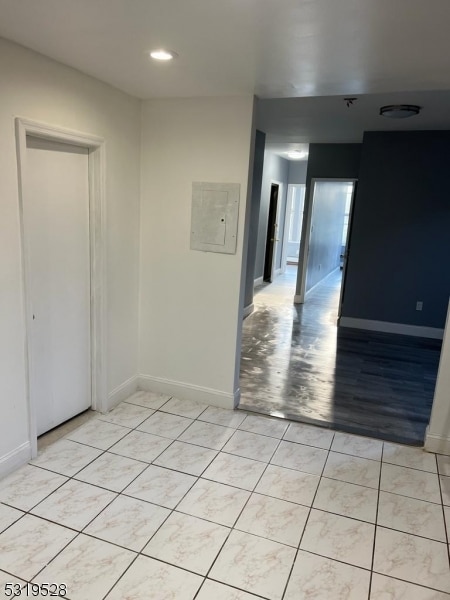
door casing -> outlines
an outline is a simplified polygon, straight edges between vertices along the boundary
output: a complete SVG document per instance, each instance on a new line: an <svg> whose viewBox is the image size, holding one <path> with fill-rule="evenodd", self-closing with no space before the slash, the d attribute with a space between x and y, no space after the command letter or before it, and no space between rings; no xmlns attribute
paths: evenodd
<svg viewBox="0 0 450 600"><path fill-rule="evenodd" d="M27 180L26 139L27 135L57 142L81 146L89 150L89 177L90 267L91 289L91 362L92 408L100 412L106 412L108 408L107 395L106 330L106 239L105 172L105 146L104 139L90 134L82 133L23 118L16 118L15 123L18 170L19 207L21 235L24 305L26 373L26 387L28 414L29 437L32 457L37 456L37 442L36 409L33 397L33 390L30 337L32 324L32 316L30 292L30 252L24 230L24 199L29 193Z"/></svg>

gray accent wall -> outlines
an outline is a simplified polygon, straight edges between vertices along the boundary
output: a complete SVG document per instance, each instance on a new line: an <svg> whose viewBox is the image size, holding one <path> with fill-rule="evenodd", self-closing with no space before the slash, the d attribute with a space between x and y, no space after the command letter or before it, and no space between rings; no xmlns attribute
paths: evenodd
<svg viewBox="0 0 450 600"><path fill-rule="evenodd" d="M397 323L440 328L444 327L450 291L450 131L413 131L407 132L366 132L364 136L359 180L354 206L351 241L341 316ZM423 311L416 311L416 301L423 301Z"/></svg>
<svg viewBox="0 0 450 600"><path fill-rule="evenodd" d="M266 150L264 157L264 167L263 171L260 210L257 241L256 244L256 256L254 276L257 279L263 276L268 217L269 210L271 181L274 180L283 183L283 188L282 193L278 200L281 204L282 209L281 213L280 224L284 224L284 218L286 202L289 165L289 161L271 152ZM281 242L278 246L276 267L279 268L281 261ZM282 226L278 232L282 235Z"/></svg>
<svg viewBox="0 0 450 600"><path fill-rule="evenodd" d="M244 307L250 306L253 302L253 297L255 273L255 268L257 243L259 223L262 180L264 161L265 140L266 134L256 129L255 140L251 202L250 214L249 233L245 286Z"/></svg>

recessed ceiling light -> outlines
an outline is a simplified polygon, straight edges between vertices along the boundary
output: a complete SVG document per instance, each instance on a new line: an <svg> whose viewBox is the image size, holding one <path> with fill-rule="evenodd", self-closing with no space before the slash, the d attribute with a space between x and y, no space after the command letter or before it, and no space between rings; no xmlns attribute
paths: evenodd
<svg viewBox="0 0 450 600"><path fill-rule="evenodd" d="M287 154L290 159L299 160L304 159L307 157L307 153L298 150L294 150L287 153Z"/></svg>
<svg viewBox="0 0 450 600"><path fill-rule="evenodd" d="M418 115L421 109L421 106L413 105L402 104L398 105L392 105L384 106L380 108L380 115L390 118L407 118L413 116Z"/></svg>
<svg viewBox="0 0 450 600"><path fill-rule="evenodd" d="M157 49L150 52L150 57L156 60L161 61L169 61L175 58L177 55L175 52L162 49Z"/></svg>

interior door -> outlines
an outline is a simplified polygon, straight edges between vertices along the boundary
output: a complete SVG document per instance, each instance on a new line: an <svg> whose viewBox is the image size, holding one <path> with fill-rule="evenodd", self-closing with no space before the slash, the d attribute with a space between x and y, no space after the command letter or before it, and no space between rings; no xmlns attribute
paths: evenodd
<svg viewBox="0 0 450 600"><path fill-rule="evenodd" d="M278 209L278 204L279 184L272 184L271 186L268 221L264 269L264 281L272 282L274 277L274 264L276 253L276 248L278 229L277 219Z"/></svg>
<svg viewBox="0 0 450 600"><path fill-rule="evenodd" d="M29 338L30 374L30 395L36 418L38 436L88 408L91 404L90 311L89 181L88 149L27 136L26 167L26 190L23 207L24 227L28 262L27 291L32 312Z"/></svg>

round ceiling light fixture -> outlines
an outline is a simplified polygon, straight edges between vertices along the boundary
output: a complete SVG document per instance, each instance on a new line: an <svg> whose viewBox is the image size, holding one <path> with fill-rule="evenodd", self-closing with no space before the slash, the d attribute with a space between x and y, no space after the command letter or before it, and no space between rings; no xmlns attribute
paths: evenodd
<svg viewBox="0 0 450 600"><path fill-rule="evenodd" d="M159 61L169 61L177 57L178 56L175 52L166 50L161 48L152 51L151 50L149 54L152 59Z"/></svg>
<svg viewBox="0 0 450 600"><path fill-rule="evenodd" d="M292 150L294 151L289 151L287 154L288 158L295 160L301 160L306 158L308 153L297 150Z"/></svg>
<svg viewBox="0 0 450 600"><path fill-rule="evenodd" d="M392 118L406 118L414 116L420 114L421 107L417 105L401 104L397 105L390 105L384 106L380 108L380 115L385 117Z"/></svg>

